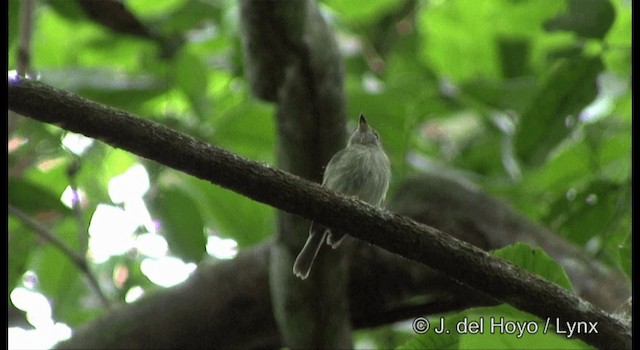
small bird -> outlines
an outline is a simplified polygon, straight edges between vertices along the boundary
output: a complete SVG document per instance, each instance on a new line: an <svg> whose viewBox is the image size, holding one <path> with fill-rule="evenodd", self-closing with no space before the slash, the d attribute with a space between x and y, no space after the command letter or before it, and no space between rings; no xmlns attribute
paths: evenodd
<svg viewBox="0 0 640 350"><path fill-rule="evenodd" d="M368 125L364 115L360 114L358 126L351 136L346 147L334 155L327 165L324 173L322 185L327 188L350 196L354 196L377 207L384 201L391 177L390 162L382 147L378 133ZM309 236L303 248L296 259L293 268L294 274L303 280L307 278L314 260L325 241L335 249L340 244L344 237L344 233L332 230L318 223L312 222L309 232Z"/></svg>

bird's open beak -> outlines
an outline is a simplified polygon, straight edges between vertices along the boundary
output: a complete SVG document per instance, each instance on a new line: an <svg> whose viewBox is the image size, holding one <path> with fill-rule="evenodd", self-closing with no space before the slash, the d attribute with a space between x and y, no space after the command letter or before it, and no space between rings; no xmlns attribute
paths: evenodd
<svg viewBox="0 0 640 350"><path fill-rule="evenodd" d="M360 114L359 121L359 127L358 127L360 132L364 132L368 130L368 125L365 116L362 114Z"/></svg>

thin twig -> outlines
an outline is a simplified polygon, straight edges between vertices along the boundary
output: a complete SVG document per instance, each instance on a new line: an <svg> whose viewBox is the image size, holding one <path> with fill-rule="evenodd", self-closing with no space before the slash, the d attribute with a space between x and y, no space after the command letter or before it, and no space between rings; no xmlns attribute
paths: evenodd
<svg viewBox="0 0 640 350"><path fill-rule="evenodd" d="M77 184L77 173L80 167L80 161L78 158L74 158L71 164L69 165L67 173L72 196L71 204L78 224L78 238L81 252L86 252L88 248L87 227L83 216L80 197Z"/></svg>
<svg viewBox="0 0 640 350"><path fill-rule="evenodd" d="M33 26L33 15L35 4L35 0L24 0L21 2L20 15L20 22L19 43L17 65L17 71L19 75L26 76L32 68L30 67L31 61L31 37Z"/></svg>
<svg viewBox="0 0 640 350"><path fill-rule="evenodd" d="M74 251L43 226L21 210L9 205L8 208L10 213L27 226L32 229L35 234L49 242L63 253L85 276L105 307L110 307L111 303L101 289L97 280L90 270L86 259Z"/></svg>
<svg viewBox="0 0 640 350"><path fill-rule="evenodd" d="M35 6L35 0L23 0L20 4L20 16L19 39L17 56L17 74L21 76L26 76L31 69L31 37L33 26L33 14ZM9 111L8 116L8 135L12 135L18 126L19 117L14 111Z"/></svg>

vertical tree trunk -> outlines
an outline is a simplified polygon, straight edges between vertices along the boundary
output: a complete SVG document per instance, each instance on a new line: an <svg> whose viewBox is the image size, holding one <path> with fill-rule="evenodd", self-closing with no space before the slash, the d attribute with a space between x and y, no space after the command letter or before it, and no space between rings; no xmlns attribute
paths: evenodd
<svg viewBox="0 0 640 350"><path fill-rule="evenodd" d="M245 67L254 95L276 103L278 139L277 156L278 167L305 178L320 181L323 167L334 153L345 146L345 107L343 91L343 72L341 60L333 34L326 24L314 1L267 2L247 0L241 3ZM293 261L306 239L310 222L294 215L279 211L277 221L277 237L271 250L270 285L274 311L281 335L287 345L294 348L305 347L338 348L352 347L349 309L346 295L348 262L346 258L349 245L337 250L323 249L317 258L309 278L302 282L292 274Z"/></svg>

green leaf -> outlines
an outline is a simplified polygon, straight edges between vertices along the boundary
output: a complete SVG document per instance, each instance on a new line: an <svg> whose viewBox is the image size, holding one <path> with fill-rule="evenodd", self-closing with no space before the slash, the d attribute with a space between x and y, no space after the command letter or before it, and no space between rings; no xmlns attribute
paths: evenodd
<svg viewBox="0 0 640 350"><path fill-rule="evenodd" d="M34 265L33 269L38 277L38 287L50 301L52 305L52 317L54 320L66 323L72 327L77 326L95 317L99 312L99 303L96 298L89 305L93 304L93 307L77 307L78 301L92 293L84 280L84 276L80 275L77 268L71 264L67 258L55 248L51 246L42 247L42 251L33 260Z"/></svg>
<svg viewBox="0 0 640 350"><path fill-rule="evenodd" d="M618 218L621 211L630 208L628 194L631 190L628 183L616 183L604 180L594 180L582 189L578 188L573 189L573 195L569 198L565 195L559 197L550 205L549 216L543 220L549 223L551 228L558 231L570 240L583 245L593 237L612 235L611 228Z"/></svg>
<svg viewBox="0 0 640 350"><path fill-rule="evenodd" d="M549 20L545 24L545 28L549 31L559 31L561 30L574 32L576 35L587 38L603 39L615 20L616 15L613 7L609 0L568 0L568 11Z"/></svg>
<svg viewBox="0 0 640 350"><path fill-rule="evenodd" d="M32 252L33 256L30 260L29 269L35 272L38 279L37 287L50 301L52 305L53 319L66 323L73 327L81 324L94 317L101 312L101 306L97 297L89 287L84 276L68 257L52 245L45 244ZM74 220L68 219L52 227L50 232L72 249L76 249L77 243L77 227ZM84 307L78 307L78 301L85 299Z"/></svg>
<svg viewBox="0 0 640 350"><path fill-rule="evenodd" d="M632 13L631 9L632 5L632 1L614 1L616 16L615 21L611 29L609 30L605 39L608 47L619 47L619 50L605 50L603 53L603 59L609 69L618 75L623 77L627 77L631 76L631 60L632 50L631 46L632 26L631 22L632 18Z"/></svg>
<svg viewBox="0 0 640 350"><path fill-rule="evenodd" d="M21 1L17 0L8 0L8 34L9 48L15 43L18 36L19 22L20 15ZM11 67L11 65L8 66Z"/></svg>
<svg viewBox="0 0 640 350"><path fill-rule="evenodd" d="M398 2L394 0L369 0L365 6L357 2L352 1L328 0L323 3L344 19L353 23L365 23L370 22L390 12L398 6Z"/></svg>
<svg viewBox="0 0 640 350"><path fill-rule="evenodd" d="M186 32L201 22L206 20L210 20L215 17L219 16L220 8L209 2L201 1L184 1L180 6L163 15L159 25L165 32Z"/></svg>
<svg viewBox="0 0 640 350"><path fill-rule="evenodd" d="M494 137L490 137L488 134L483 134L463 146L462 154L454 161L457 167L473 170L475 173L487 176L496 176L500 174L504 174L504 170L502 166L504 164L503 147L501 141Z"/></svg>
<svg viewBox="0 0 640 350"><path fill-rule="evenodd" d="M246 102L230 108L219 120L214 121L215 132L213 138L213 143L240 155L244 156L257 161L273 162L274 157L275 131L274 118L272 114L273 110L271 106L262 103Z"/></svg>
<svg viewBox="0 0 640 350"><path fill-rule="evenodd" d="M507 78L513 78L526 75L529 71L530 49L531 44L530 40L520 38L504 37L499 37L498 41L498 45L500 56L501 68L503 76Z"/></svg>
<svg viewBox="0 0 640 350"><path fill-rule="evenodd" d="M476 79L468 81L460 86L461 91L466 95L481 103L487 107L500 110L512 110L520 114L529 105L538 87L534 78L516 78L514 79L493 80L481 79Z"/></svg>
<svg viewBox="0 0 640 350"><path fill-rule="evenodd" d="M206 120L212 112L213 108L212 101L208 94L208 74L205 73L212 69L206 65L200 56L193 54L188 49L184 49L179 52L173 65L175 69L176 84L187 97L196 116L202 120Z"/></svg>
<svg viewBox="0 0 640 350"><path fill-rule="evenodd" d="M98 143L82 156L80 171L77 177L78 186L84 191L91 204L95 206L98 203L109 203L111 200L108 192L109 182L116 176L120 175L137 163L138 160L135 155L119 149L111 147L101 143ZM100 173L100 177L95 175Z"/></svg>
<svg viewBox="0 0 640 350"><path fill-rule="evenodd" d="M485 76L494 77L499 76L499 68L496 53L493 48L495 21L486 21L487 13L495 11L495 4L485 1L449 1L428 7L421 11L419 21L421 31L429 38L421 48L421 53L426 62L442 75L453 78L457 82L476 76ZM474 28L474 35L469 35L470 27Z"/></svg>
<svg viewBox="0 0 640 350"><path fill-rule="evenodd" d="M596 79L604 67L599 57L591 58L579 57L561 61L551 71L526 110L522 113L515 137L516 154L528 165L535 166L542 164L550 152L572 132L573 126L567 126L567 118L573 118L574 124L580 111L593 101L597 94Z"/></svg>
<svg viewBox="0 0 640 350"><path fill-rule="evenodd" d="M500 52L499 42L507 40L529 42L532 57L540 48L546 48L549 44L544 41L542 23L548 18L556 14L562 3L558 1L537 0L523 1L495 0L482 0L468 1L452 0L448 1L429 2L427 6L421 6L418 15L418 29L423 36L423 44L419 47L421 58L441 76L450 78L456 82L462 82L468 79L481 78L495 78L502 77L504 73L504 52ZM518 67L527 67L528 63L520 61ZM527 60L521 51L519 60Z"/></svg>
<svg viewBox="0 0 640 350"><path fill-rule="evenodd" d="M541 248L533 248L523 243L517 243L506 247L492 251L492 255L502 258L528 271L539 275L549 281L553 282L570 291L573 290L572 284L562 267L549 256Z"/></svg>
<svg viewBox="0 0 640 350"><path fill-rule="evenodd" d="M631 268L632 266L632 247L631 234L628 234L625 240L619 247L619 259L622 269L631 280L632 274L631 275L632 270Z"/></svg>
<svg viewBox="0 0 640 350"><path fill-rule="evenodd" d="M188 261L198 262L206 255L206 239L204 231L204 223L199 208L191 197L180 190L175 188L165 188L159 190L158 195L150 205L153 211L161 222L161 231L166 239L171 250L179 257Z"/></svg>
<svg viewBox="0 0 640 350"><path fill-rule="evenodd" d="M631 156L632 146L631 127L629 126L615 130L608 130L606 123L598 123L593 125L586 131L587 135L592 134L599 138L595 146L596 147L595 158L597 159L598 165L602 168L601 172L608 179L618 182L624 182L628 180L632 173L631 165L632 167Z"/></svg>
<svg viewBox="0 0 640 350"><path fill-rule="evenodd" d="M88 16L79 5L76 1L67 1L51 0L47 0L46 3L58 14L66 18L74 21L79 20L88 20Z"/></svg>
<svg viewBox="0 0 640 350"><path fill-rule="evenodd" d="M11 292L21 281L24 274L27 270L27 266L36 242L34 234L26 231L22 224L10 216L9 219L8 246L8 291Z"/></svg>
<svg viewBox="0 0 640 350"><path fill-rule="evenodd" d="M60 194L53 193L50 189L24 178L10 178L8 182L8 199L9 205L13 206L29 214L35 214L46 211L52 211L63 214L69 214L70 210L60 200Z"/></svg>
<svg viewBox="0 0 640 350"><path fill-rule="evenodd" d="M160 13L166 13L172 11L176 8L186 3L190 3L194 2L199 3L203 1L179 0L153 1L145 0L147 1L142 1L130 1L126 3L128 9L139 17L150 17L156 15Z"/></svg>
<svg viewBox="0 0 640 350"><path fill-rule="evenodd" d="M531 169L523 176L522 186L527 189L537 192L550 191L558 191L564 193L572 186L579 185L581 181L593 173L589 163L591 155L589 147L583 142L576 142L565 147L554 155L543 167Z"/></svg>
<svg viewBox="0 0 640 350"><path fill-rule="evenodd" d="M211 183L194 178L189 178L186 184L187 189L203 210L208 222L214 230L222 236L231 238L237 241L240 248L254 245L273 233L274 227L274 212L271 207L251 200L231 191L211 184Z"/></svg>

